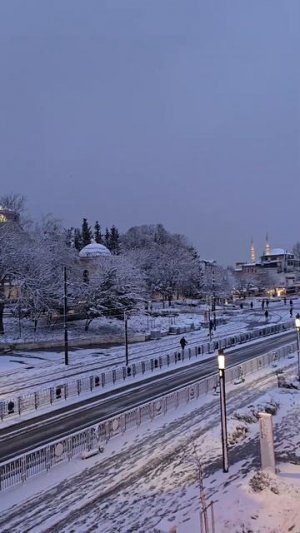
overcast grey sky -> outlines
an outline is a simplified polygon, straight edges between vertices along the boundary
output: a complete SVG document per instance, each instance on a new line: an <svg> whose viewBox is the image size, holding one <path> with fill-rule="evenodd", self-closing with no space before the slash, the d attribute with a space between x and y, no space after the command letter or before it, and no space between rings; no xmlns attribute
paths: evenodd
<svg viewBox="0 0 300 533"><path fill-rule="evenodd" d="M26 195L29 209L34 216L50 212L63 219L65 225L80 225L83 216L93 223L97 218L103 226L115 224L122 231L142 223L163 223L168 230L185 234L205 258L215 258L225 265L248 257L251 236L261 254L266 230L273 246L289 248L300 238L299 130L300 0L0 0L0 161L1 193L16 192Z"/></svg>

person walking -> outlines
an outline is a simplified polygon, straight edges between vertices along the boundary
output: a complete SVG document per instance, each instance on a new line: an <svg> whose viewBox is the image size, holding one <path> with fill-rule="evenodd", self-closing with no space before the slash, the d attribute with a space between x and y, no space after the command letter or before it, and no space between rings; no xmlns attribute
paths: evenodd
<svg viewBox="0 0 300 533"><path fill-rule="evenodd" d="M182 337L180 340L180 344L183 351L185 347L187 343L187 342L185 338L186 337Z"/></svg>

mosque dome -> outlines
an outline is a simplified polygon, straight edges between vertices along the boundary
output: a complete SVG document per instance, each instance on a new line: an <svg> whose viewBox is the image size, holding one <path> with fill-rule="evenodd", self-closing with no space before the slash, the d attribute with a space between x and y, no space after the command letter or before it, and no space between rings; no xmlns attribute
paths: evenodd
<svg viewBox="0 0 300 533"><path fill-rule="evenodd" d="M90 244L86 245L79 253L79 257L82 258L94 258L99 257L110 256L111 254L107 247L99 243L98 243L94 240L92 240Z"/></svg>

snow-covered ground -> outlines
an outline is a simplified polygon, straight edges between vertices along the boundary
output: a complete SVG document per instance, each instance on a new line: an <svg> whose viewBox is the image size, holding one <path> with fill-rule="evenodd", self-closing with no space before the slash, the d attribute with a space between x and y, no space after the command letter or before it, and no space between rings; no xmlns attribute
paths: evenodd
<svg viewBox="0 0 300 533"><path fill-rule="evenodd" d="M161 304L154 304L153 317L139 312L128 317L128 328L129 334L140 333L149 333L154 330L167 332L171 326L183 327L193 324L198 327L208 318L204 316L208 309L205 304L195 307L175 306L171 308L162 309ZM18 344L20 342L38 342L63 340L63 325L62 320L56 324L50 325L41 320L35 333L31 321L23 319L21 329L17 320L5 317L5 334L0 337L0 345L6 343ZM92 320L87 333L85 329L86 320L70 321L68 325L70 339L87 339L99 336L104 338L118 335L122 337L124 330L124 322L116 319L103 317ZM243 322L245 318L248 323L257 325L265 322L264 311L259 300L253 300L254 306L251 310L249 301L243 302L243 309L232 305L217 307L216 312L217 318L226 318L230 320ZM278 321L279 317L286 320L290 318L289 307L279 300L271 300L268 308L269 316L269 321ZM299 304L299 300L295 298L294 305L295 311ZM160 316L159 313L166 313L166 316Z"/></svg>
<svg viewBox="0 0 300 533"><path fill-rule="evenodd" d="M61 382L72 384L77 379L124 365L124 346L106 349L89 348L70 351L70 364L66 367L62 361L63 357L60 352L50 351L17 352L10 355L1 355L0 360L0 398L7 401L20 396L26 397L27 407L23 408L21 416L16 412L4 419L2 425L10 425L43 413L54 410L64 405L75 403L85 398L96 396L101 392L98 388L82 390L80 396L75 392L67 400L63 398L48 405L43 402L36 411L34 401L28 403L29 393L47 390L51 387L61 386ZM254 323L258 327L264 326L266 322L258 302L255 309L242 310L238 309L230 313L230 319L224 324L218 326L213 336L215 340L251 330ZM128 346L130 363L148 359L178 350L179 344L179 336L169 336L153 341ZM287 319L287 310L283 303L273 302L269 307L269 319L268 324L276 324ZM189 347L198 346L208 341L208 331L206 327L185 334ZM110 377L103 390L105 392L123 385L123 378L113 383ZM154 373L149 370L142 375L138 375L126 378L126 383L135 382L148 377ZM182 313L177 318L181 324L189 323L195 316L188 313ZM211 357L216 357L212 354L201 355L201 360ZM189 359L179 365L190 364ZM165 371L163 369L155 369L156 373Z"/></svg>
<svg viewBox="0 0 300 533"><path fill-rule="evenodd" d="M59 350L43 350L30 352L16 349L11 355L0 355L0 365L1 377L20 367L22 371L26 370L26 379L35 374L36 367L52 364L59 365L65 369L63 348ZM227 319L226 323L218 326L212 337L216 340L222 337L241 333L265 325L266 321L258 301L253 310L238 309L225 311L218 309L217 314ZM125 349L123 345L114 347L99 349L95 348L71 349L69 356L69 366L80 363L86 364L91 363L103 363L103 367L114 362L118 365L125 363ZM168 352L179 349L179 337L170 335L153 341L129 345L129 358L130 362L141 359L156 353L161 355L163 351ZM291 319L287 306L280 302L271 302L269 308L268 324L276 324ZM203 319L203 315L191 313L180 313L176 318L176 326L183 327L194 323L197 327ZM201 329L184 334L190 346L209 341L208 329L203 327ZM146 329L148 317L142 315L128 320L132 331L138 331L140 326ZM112 333L117 326L123 328L123 324L115 320L99 319L98 328L98 334L106 330L110 322ZM163 317L158 317L157 329L167 330L169 326L169 318ZM300 305L298 299L294 306Z"/></svg>
<svg viewBox="0 0 300 533"><path fill-rule="evenodd" d="M244 384L227 386L227 401L230 469L228 474L222 473L219 410L219 397L212 394L199 398L198 405L190 403L168 414L168 418L155 418L150 425L139 427L109 441L103 453L86 460L78 458L20 486L1 494L0 505L0 532L80 532L97 531L104 533L153 532L160 524L162 528L176 524L180 533L193 533L199 530L199 491L195 456L200 459L204 477L205 502L214 502L215 533L289 533L300 533L300 390L277 389L273 367L248 376ZM257 476L260 464L258 423L253 416L253 411L258 411L270 404L280 405L274 418L275 446L278 474L263 478Z"/></svg>

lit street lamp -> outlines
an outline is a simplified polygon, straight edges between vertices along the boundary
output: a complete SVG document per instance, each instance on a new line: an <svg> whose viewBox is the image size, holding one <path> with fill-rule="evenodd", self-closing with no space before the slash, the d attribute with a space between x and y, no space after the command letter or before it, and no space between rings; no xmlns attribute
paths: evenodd
<svg viewBox="0 0 300 533"><path fill-rule="evenodd" d="M223 466L223 472L227 473L229 469L228 456L227 431L226 405L225 384L225 357L223 349L218 350L218 367L219 371L220 391L220 398L221 416L222 444Z"/></svg>
<svg viewBox="0 0 300 533"><path fill-rule="evenodd" d="M297 352L298 370L298 381L300 381L300 341L299 337L300 333L300 316L298 312L295 319L295 325L297 333Z"/></svg>

